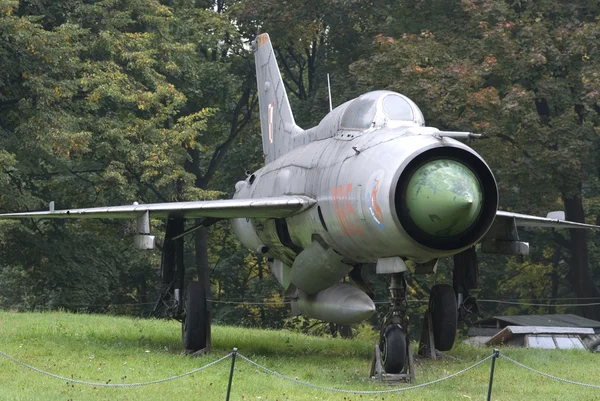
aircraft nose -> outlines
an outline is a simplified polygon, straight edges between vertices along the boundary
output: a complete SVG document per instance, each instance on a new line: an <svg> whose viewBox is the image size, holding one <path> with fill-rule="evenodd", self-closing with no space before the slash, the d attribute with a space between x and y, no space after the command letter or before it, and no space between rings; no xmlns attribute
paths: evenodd
<svg viewBox="0 0 600 401"><path fill-rule="evenodd" d="M410 179L406 189L406 205L410 218L418 228L430 235L445 237L461 234L477 221L482 209L483 201L483 192L481 183L474 172L464 164L458 161L450 159L438 159L426 163L417 169Z"/></svg>

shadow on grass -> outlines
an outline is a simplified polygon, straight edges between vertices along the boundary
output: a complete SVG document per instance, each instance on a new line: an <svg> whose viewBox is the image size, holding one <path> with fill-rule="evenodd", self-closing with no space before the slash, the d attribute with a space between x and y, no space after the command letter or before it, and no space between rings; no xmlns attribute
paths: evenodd
<svg viewBox="0 0 600 401"><path fill-rule="evenodd" d="M314 337L284 330L265 330L247 329L235 327L220 327L213 331L213 348L225 351L230 351L235 347L243 354L248 356L253 355L283 357L336 357L345 358L349 357L370 358L372 346L363 340L337 339L322 337Z"/></svg>

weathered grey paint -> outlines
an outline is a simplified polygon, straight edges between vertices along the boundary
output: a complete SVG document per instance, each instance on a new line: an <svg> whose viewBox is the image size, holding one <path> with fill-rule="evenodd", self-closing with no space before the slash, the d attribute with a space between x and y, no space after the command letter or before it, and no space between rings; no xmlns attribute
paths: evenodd
<svg viewBox="0 0 600 401"><path fill-rule="evenodd" d="M372 300L363 292L357 288L347 283L338 283L316 294L310 295L300 292L297 303L298 307L302 313L311 317L330 322L341 324L351 324L360 322L370 317L375 312L375 306Z"/></svg>
<svg viewBox="0 0 600 401"><path fill-rule="evenodd" d="M382 128L383 129L349 133L341 129L334 137L315 141L297 148L254 173L253 184L249 183L250 177L236 196L263 197L270 193L275 196L282 195L302 194L316 200L318 206L286 219L292 241L301 248L307 247L312 241L313 235L317 234L339 253L355 262L373 262L382 257L400 256L421 262L458 253L462 248L448 252L427 248L417 243L406 234L394 210L394 193L397 180L406 165L416 156L427 150L439 147L455 147L476 155L474 151L460 142L450 139L438 139L430 135L412 135L416 130ZM378 180L377 203L381 211L381 222L373 217L372 206L369 204L374 180ZM340 221L339 208L343 208L347 220ZM318 213L319 207L326 225L321 224ZM258 236L265 239L266 233L257 231ZM254 220L256 224L261 224L261 220Z"/></svg>

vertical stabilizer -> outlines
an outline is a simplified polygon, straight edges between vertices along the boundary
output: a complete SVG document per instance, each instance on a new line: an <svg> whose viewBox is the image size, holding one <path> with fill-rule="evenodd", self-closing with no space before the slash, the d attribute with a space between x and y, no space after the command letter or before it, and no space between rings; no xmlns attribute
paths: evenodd
<svg viewBox="0 0 600 401"><path fill-rule="evenodd" d="M253 43L255 58L259 103L263 149L265 157L265 163L271 162L293 149L293 136L304 131L294 123L295 122L270 40L268 34L259 34Z"/></svg>

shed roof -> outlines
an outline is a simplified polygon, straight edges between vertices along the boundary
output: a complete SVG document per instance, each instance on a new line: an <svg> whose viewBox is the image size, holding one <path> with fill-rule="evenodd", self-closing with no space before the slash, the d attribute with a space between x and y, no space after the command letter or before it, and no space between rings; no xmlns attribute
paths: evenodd
<svg viewBox="0 0 600 401"><path fill-rule="evenodd" d="M499 327L504 327L507 325L530 326L574 327L580 327L600 329L600 322L582 317L572 314L554 314L550 315L528 315L506 316L495 316L478 321L473 324L480 327L491 326L491 325L495 326L500 323Z"/></svg>
<svg viewBox="0 0 600 401"><path fill-rule="evenodd" d="M525 338L518 343L527 347L538 348L575 348L586 349L580 337L594 334L594 330L590 328L561 327L539 326L507 326L485 343L488 345L492 345L505 343L515 345L514 338L520 336Z"/></svg>

